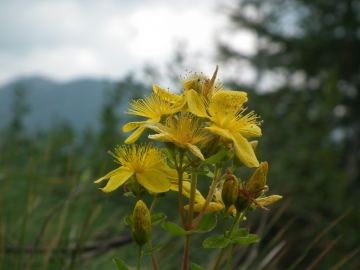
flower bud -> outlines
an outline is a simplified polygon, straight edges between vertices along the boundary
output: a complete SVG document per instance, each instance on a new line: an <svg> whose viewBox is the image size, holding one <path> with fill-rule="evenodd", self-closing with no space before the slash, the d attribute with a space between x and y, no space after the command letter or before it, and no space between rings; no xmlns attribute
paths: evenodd
<svg viewBox="0 0 360 270"><path fill-rule="evenodd" d="M258 198L259 197L265 192L269 189L268 188L266 185L266 179L268 171L268 163L266 162L261 162L258 169L255 171L248 183L247 186L253 190L255 190L260 189L258 193L257 194L253 194L255 195L254 198Z"/></svg>
<svg viewBox="0 0 360 270"><path fill-rule="evenodd" d="M240 193L237 197L237 198L234 204L235 207L238 212L243 212L250 206L252 202L242 194Z"/></svg>
<svg viewBox="0 0 360 270"><path fill-rule="evenodd" d="M239 186L238 181L235 176L231 174L228 177L224 183L222 189L222 194L221 192L222 200L223 202L226 207L228 207L232 206L235 202L237 198L238 194L238 190Z"/></svg>
<svg viewBox="0 0 360 270"><path fill-rule="evenodd" d="M136 204L134 209L133 216L133 227L132 232L134 240L135 240L138 245L143 245L148 242L149 238L150 239L152 227L151 229L151 218L150 213L145 203L141 200L139 200Z"/></svg>

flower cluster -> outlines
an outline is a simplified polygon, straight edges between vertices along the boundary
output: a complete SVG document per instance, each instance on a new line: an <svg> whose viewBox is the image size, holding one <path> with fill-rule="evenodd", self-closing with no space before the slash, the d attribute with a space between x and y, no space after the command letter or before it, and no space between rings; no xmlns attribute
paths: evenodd
<svg viewBox="0 0 360 270"><path fill-rule="evenodd" d="M260 117L253 111L249 111L244 105L248 100L246 92L225 90L223 84L217 80L218 66L214 73L210 79L201 73L190 72L179 78L182 85L182 92L178 95L153 84L153 93L138 100L132 100L126 113L143 117L144 121L130 122L123 126L123 133L132 132L125 141L125 146L118 146L114 152L109 152L120 166L94 182L97 183L109 179L102 191L111 193L125 183L125 191L138 198L132 219L127 223L132 225L135 240L141 246L147 242L151 234L152 220L151 216L152 206L150 212L142 200L144 194L150 193L157 199L170 189L179 193L179 210L185 232L194 231L206 213L215 213L227 218L235 219L229 232L223 236L230 241L231 235L248 212L258 208L268 210L264 207L282 198L277 195L265 197L265 193L269 190L266 181L268 170L268 162L258 162L255 152L258 142L250 139L262 136ZM213 179L210 188L205 198L197 188L197 174L203 174ZM233 172L242 166L257 168L249 181L240 181ZM148 139L164 142L165 148L160 150L151 143L135 144L147 128L156 133L148 135ZM163 228L177 235L183 232L164 222ZM187 269L188 261L189 245L186 245L183 262L183 269ZM184 196L188 198L188 205L183 205ZM193 219L194 212L199 212L198 218Z"/></svg>

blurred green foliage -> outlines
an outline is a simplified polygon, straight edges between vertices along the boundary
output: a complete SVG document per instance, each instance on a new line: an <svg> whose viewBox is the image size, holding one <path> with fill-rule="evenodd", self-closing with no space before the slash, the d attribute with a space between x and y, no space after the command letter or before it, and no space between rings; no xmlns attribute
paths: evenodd
<svg viewBox="0 0 360 270"><path fill-rule="evenodd" d="M276 192L291 200L289 207L276 227L278 231L290 219L296 216L296 220L288 232L287 239L291 252L287 252L279 267L286 268L301 254L312 238L319 234L320 230L342 213L351 208L354 210L327 235L327 239L317 245L311 255L299 265L300 269L305 268L336 236L341 235L341 239L321 260L317 269L328 269L358 247L360 240L356 225L360 222L359 210L360 180L360 49L360 1L353 0L327 1L292 0L288 1L277 0L263 1L242 0L231 6L224 7L232 24L232 36L245 30L250 32L255 36L254 53L243 53L236 43L218 43L218 58L226 65L246 66L255 70L256 74L252 84L245 85L235 81L230 84L231 89L243 89L249 93L248 107L260 114L265 123L262 127L263 137L259 139L258 158L269 162L269 184L275 188ZM356 269L360 267L360 257L358 253L355 258L344 265L344 269Z"/></svg>
<svg viewBox="0 0 360 270"><path fill-rule="evenodd" d="M256 36L256 49L254 54L244 54L234 44L218 43L218 57L223 63L219 67L251 66L257 73L253 84L243 84L237 81L226 82L226 88L246 90L249 97L248 108L260 114L264 122L257 152L259 161L269 161L268 193L284 195L283 202L271 207L270 215L264 212L252 215L245 225L262 237L261 242L240 250L233 264L234 269L287 269L304 254L317 236L340 215L350 209L350 213L319 240L299 263L296 269L307 269L337 237L341 238L316 265L316 269L329 269L354 251L359 251L360 236L358 232L360 201L360 93L360 1L341 0L337 1L275 0L242 0L236 5L224 8L231 18L234 34L245 29ZM121 99L137 99L151 92L151 87L129 76L107 91L100 117L100 131L86 130L79 134L68 122L57 121L50 130L39 130L31 134L24 128L23 119L30 108L26 102L26 85L14 89L12 120L0 133L0 269L114 269L112 257L120 257L130 264L136 260L136 245L125 245L131 240L130 231L123 221L123 216L132 212L135 200L122 197L121 192L102 194L92 182L117 166L106 152L123 143L125 137L119 125L122 116L128 121L136 120L116 110ZM155 239L165 246L158 253L166 269L170 269L182 251L182 245L175 245L170 235L158 229L154 231ZM203 267L215 257L213 252L196 250L190 259ZM176 211L172 211L172 205L176 205L176 198L168 196L169 202L158 210L167 214L170 221L177 221ZM360 269L359 253L354 253L339 269ZM201 238L194 237L194 245L201 246ZM278 81L264 92L260 90L274 81ZM204 189L210 185L205 178L202 183ZM179 53L177 62L182 62L185 58ZM181 69L175 62L172 69Z"/></svg>

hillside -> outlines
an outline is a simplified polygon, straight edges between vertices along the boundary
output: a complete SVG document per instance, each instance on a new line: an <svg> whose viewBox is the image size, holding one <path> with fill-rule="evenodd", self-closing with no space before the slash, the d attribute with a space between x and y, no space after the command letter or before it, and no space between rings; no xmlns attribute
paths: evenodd
<svg viewBox="0 0 360 270"><path fill-rule="evenodd" d="M9 121L11 117L11 105L14 98L14 91L16 87L21 86L25 88L26 95L26 103L29 105L30 109L24 120L26 127L32 130L39 128L45 129L50 128L54 121L65 120L74 126L76 130L81 130L86 127L97 129L100 115L100 110L105 98L105 91L115 88L115 83L108 82L94 79L82 79L73 81L66 83L57 83L48 79L39 77L30 77L16 80L0 88L0 128L3 128ZM121 102L125 106L128 100ZM118 108L118 110L124 110L124 108Z"/></svg>

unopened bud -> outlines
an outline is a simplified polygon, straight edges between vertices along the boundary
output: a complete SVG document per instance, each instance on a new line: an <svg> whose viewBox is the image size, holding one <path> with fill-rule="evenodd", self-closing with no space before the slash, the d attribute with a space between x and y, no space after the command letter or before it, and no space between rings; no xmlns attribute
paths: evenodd
<svg viewBox="0 0 360 270"><path fill-rule="evenodd" d="M240 193L237 198L234 204L235 207L238 212L244 212L251 204L251 200L250 200L244 196L244 195Z"/></svg>
<svg viewBox="0 0 360 270"><path fill-rule="evenodd" d="M145 203L141 200L139 200L136 204L134 209L133 216L133 227L132 231L133 237L137 244L139 245L143 245L148 242L150 238L152 229L151 226L151 218L150 213Z"/></svg>
<svg viewBox="0 0 360 270"><path fill-rule="evenodd" d="M266 188L266 179L268 171L268 163L266 162L261 162L258 169L256 170L251 178L248 183L248 187L252 188L253 190L258 189L264 188L264 192L266 190L268 190L268 188ZM255 198L259 197L262 193L262 192L256 195Z"/></svg>
<svg viewBox="0 0 360 270"><path fill-rule="evenodd" d="M239 185L238 181L234 175L230 174L229 174L223 185L222 190L221 197L222 195L222 200L225 206L228 207L232 206L235 202L237 198Z"/></svg>

